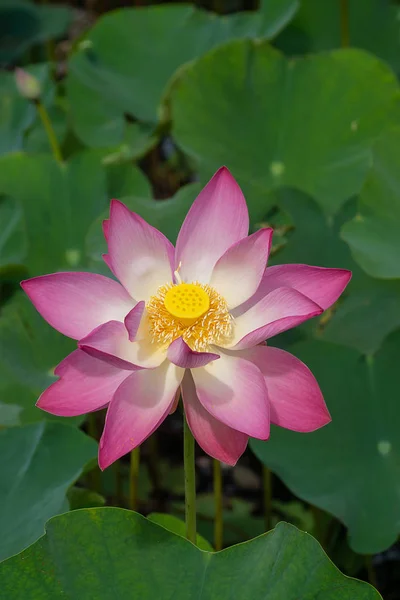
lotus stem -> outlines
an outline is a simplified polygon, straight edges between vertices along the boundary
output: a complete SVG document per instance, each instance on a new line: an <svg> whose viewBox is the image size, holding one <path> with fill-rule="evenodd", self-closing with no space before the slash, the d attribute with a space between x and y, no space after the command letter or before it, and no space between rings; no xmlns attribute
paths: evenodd
<svg viewBox="0 0 400 600"><path fill-rule="evenodd" d="M214 489L215 507L214 530L214 542L215 550L220 551L223 547L223 493L222 478L221 463L217 460L213 458L213 479Z"/></svg>
<svg viewBox="0 0 400 600"><path fill-rule="evenodd" d="M139 476L140 454L140 446L139 446L131 451L130 462L130 468L129 491L129 505L132 511L136 511L138 503L138 480Z"/></svg>
<svg viewBox="0 0 400 600"><path fill-rule="evenodd" d="M272 527L272 475L270 469L263 464L262 470L263 492L264 521L265 525L265 530L269 531Z"/></svg>
<svg viewBox="0 0 400 600"><path fill-rule="evenodd" d="M194 544L196 544L196 494L195 471L195 444L194 439L187 422L186 416L184 413L184 462L185 484L185 508L186 538Z"/></svg>
<svg viewBox="0 0 400 600"><path fill-rule="evenodd" d="M53 127L47 111L40 99L34 101L40 118L47 135L48 139L54 157L59 163L63 162L63 159L60 147Z"/></svg>
<svg viewBox="0 0 400 600"><path fill-rule="evenodd" d="M372 561L372 556L370 555L366 555L365 558L365 565L367 572L368 576L368 580L370 584L377 588L377 581L376 574Z"/></svg>

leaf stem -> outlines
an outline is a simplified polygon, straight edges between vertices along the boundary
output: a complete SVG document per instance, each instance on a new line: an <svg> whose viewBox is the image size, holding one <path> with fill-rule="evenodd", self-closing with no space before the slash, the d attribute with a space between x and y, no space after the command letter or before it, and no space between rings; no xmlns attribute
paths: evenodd
<svg viewBox="0 0 400 600"><path fill-rule="evenodd" d="M47 135L48 139L54 158L59 162L63 161L61 150L53 127L47 111L40 99L34 101L40 118Z"/></svg>
<svg viewBox="0 0 400 600"><path fill-rule="evenodd" d="M215 508L214 531L214 542L215 550L220 551L223 547L223 491L222 478L221 465L219 461L213 458L213 476L214 490Z"/></svg>
<svg viewBox="0 0 400 600"><path fill-rule="evenodd" d="M372 561L372 556L370 555L366 555L365 558L365 566L367 571L369 583L376 588L377 588L377 581L376 574Z"/></svg>
<svg viewBox="0 0 400 600"><path fill-rule="evenodd" d="M129 505L132 511L136 511L138 502L138 480L139 476L140 454L140 446L139 446L131 451L130 460L130 467L129 490Z"/></svg>
<svg viewBox="0 0 400 600"><path fill-rule="evenodd" d="M349 21L349 0L340 0L340 21L341 43L341 47L344 48L348 47L350 44Z"/></svg>
<svg viewBox="0 0 400 600"><path fill-rule="evenodd" d="M196 494L195 471L195 444L194 439L187 422L186 416L184 413L184 463L185 485L185 510L186 532L186 538L196 545Z"/></svg>
<svg viewBox="0 0 400 600"><path fill-rule="evenodd" d="M97 464L89 473L89 484L91 488L100 494L102 493L101 478L101 473L99 468ZM90 436L97 441L99 440L98 425L97 420L98 416L96 412L92 412L88 414L87 427L87 431Z"/></svg>
<svg viewBox="0 0 400 600"><path fill-rule="evenodd" d="M272 475L270 469L263 464L262 470L263 492L263 500L264 514L265 530L268 531L271 529L272 525Z"/></svg>

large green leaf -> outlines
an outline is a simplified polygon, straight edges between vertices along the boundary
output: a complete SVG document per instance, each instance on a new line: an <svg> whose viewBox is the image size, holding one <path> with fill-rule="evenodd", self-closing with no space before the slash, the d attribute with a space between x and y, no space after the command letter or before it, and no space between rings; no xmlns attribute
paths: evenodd
<svg viewBox="0 0 400 600"><path fill-rule="evenodd" d="M0 493L0 526L2 533L0 544L0 558L3 559L21 551L43 534L45 521L68 508L66 493L69 486L78 478L86 464L96 456L96 442L77 429L61 423L42 422L21 427L14 427L0 432L0 453L2 457L0 471L1 486Z"/></svg>
<svg viewBox="0 0 400 600"><path fill-rule="evenodd" d="M357 47L365 49L385 60L398 72L400 68L400 29L398 17L398 9L392 0L352 0L347 3L349 41L352 47ZM302 54L338 48L342 45L341 34L341 3L336 0L302 0L299 10L293 20L277 38L276 44L286 52L290 54Z"/></svg>
<svg viewBox="0 0 400 600"><path fill-rule="evenodd" d="M133 158L137 158L146 153L157 140L153 135L154 126L145 125L137 122L132 123L128 121L121 110L108 99L98 90L89 88L85 82L70 74L66 82L74 132L85 145L96 148L109 147L115 147L113 152L121 151Z"/></svg>
<svg viewBox="0 0 400 600"><path fill-rule="evenodd" d="M379 349L386 336L400 327L400 281L387 281L375 279L366 276L362 278L355 278L349 286L343 298L339 301L338 306L334 308L332 317L328 314L327 322L315 334L325 340L334 342L355 348L366 354L373 354ZM323 323L325 318L321 317Z"/></svg>
<svg viewBox="0 0 400 600"><path fill-rule="evenodd" d="M399 90L397 82L390 70L376 58L358 50L341 50L291 61L265 43L246 40L232 43L216 49L187 67L177 79L171 97L174 135L179 145L198 160L202 179L207 179L221 164L226 164L242 186L247 198L252 218L258 220L264 218L268 205L267 191L281 185L294 186L313 196L327 214L332 214L352 195L361 189L370 158L370 148L376 138L393 120L395 109L399 104Z"/></svg>
<svg viewBox="0 0 400 600"><path fill-rule="evenodd" d="M310 536L285 523L279 524L275 530L251 541L217 553L202 551L186 540L152 523L136 513L116 508L100 508L75 511L55 518L48 523L46 535L29 549L0 565L0 587L7 600L24 600L28 592L31 600L81 599L109 600L111 591L115 598L139 598L143 600L156 598L160 600L198 598L203 600L235 598L261 600L294 600L299 598L337 600L338 594L342 600L379 600L379 595L370 585L343 576L324 554L318 543Z"/></svg>
<svg viewBox="0 0 400 600"><path fill-rule="evenodd" d="M300 330L317 337L355 348L361 352L369 354L377 351L386 336L400 326L400 281L385 281L373 278L365 274L352 257L348 247L339 236L342 225L354 216L356 208L353 201L347 202L334 218L327 217L312 199L293 189L281 189L273 194L273 203L290 216L291 229L286 235L286 244L270 260L270 264L291 263L303 263L325 267L344 268L351 270L353 274L352 279L345 292L333 309L317 320L313 319L302 326Z"/></svg>
<svg viewBox="0 0 400 600"><path fill-rule="evenodd" d="M26 423L54 417L37 408L35 404L42 391L57 379L54 375L54 367L68 354L75 348L76 344L50 327L37 312L26 297L21 293L13 299L2 310L0 322L0 401L3 405L3 409L0 413L0 425L8 424L11 415L15 415L13 423ZM70 419L74 424L77 419Z"/></svg>
<svg viewBox="0 0 400 600"><path fill-rule="evenodd" d="M398 358L400 350L400 331L386 340L381 350L373 357L364 358L356 351L329 342L309 341L298 343L290 349L311 368L320 385L332 416L332 422L320 430L308 434L298 433L274 427L269 442L252 440L251 445L257 456L275 472L296 495L333 514L348 526L350 546L357 552L371 554L384 550L394 543L400 530L400 464L398 460L400 445L398 432L400 427L400 413L398 409Z"/></svg>
<svg viewBox="0 0 400 600"><path fill-rule="evenodd" d="M71 59L67 87L74 127L80 138L88 145L103 146L122 143L125 129L124 114L129 114L143 121L153 122L157 121L157 109L166 86L175 71L183 64L200 56L212 48L228 40L248 37L271 38L290 20L298 7L298 0L264 0L259 12L241 13L220 17L189 5L166 5L112 11L100 19L79 46L80 50Z"/></svg>
<svg viewBox="0 0 400 600"><path fill-rule="evenodd" d="M375 277L390 278L400 278L400 180L400 129L389 132L381 138L375 146L373 152L373 161L359 199L359 211L353 220L343 226L342 233L343 237L350 246L355 259L367 273Z"/></svg>
<svg viewBox="0 0 400 600"><path fill-rule="evenodd" d="M149 520L182 537L186 537L186 526L185 522L178 518L173 515L162 513L152 513L147 516L148 520ZM196 541L196 545L201 549L207 551L214 552L213 548L209 542L199 534L197 534Z"/></svg>
<svg viewBox="0 0 400 600"><path fill-rule="evenodd" d="M79 268L84 261L83 242L88 226L107 204L105 174L97 156L89 153L84 153L74 156L66 165L61 165L48 155L29 156L21 154L8 155L0 158L0 192L12 197L23 205L29 248L26 263L33 275L41 274L57 269Z"/></svg>
<svg viewBox="0 0 400 600"><path fill-rule="evenodd" d="M25 227L28 239L28 252L24 262L34 276L57 270L78 270L87 265L87 257L85 253L85 238L90 225L108 207L110 198L129 194L147 192L148 182L141 172L130 164L119 164L104 165L104 155L97 151L86 151L74 155L66 164L60 164L48 155L39 155L31 156L20 154L8 155L0 158L0 194L6 194L23 206L25 220Z"/></svg>
<svg viewBox="0 0 400 600"><path fill-rule="evenodd" d="M24 227L22 206L12 198L4 196L0 196L0 222L2 225L0 232L0 274L2 268L10 264L16 264L21 263L26 253L26 235Z"/></svg>

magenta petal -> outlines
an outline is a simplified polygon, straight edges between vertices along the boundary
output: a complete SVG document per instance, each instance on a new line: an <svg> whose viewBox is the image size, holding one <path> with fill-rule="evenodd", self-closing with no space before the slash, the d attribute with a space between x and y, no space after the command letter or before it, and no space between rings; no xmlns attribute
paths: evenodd
<svg viewBox="0 0 400 600"><path fill-rule="evenodd" d="M331 306L337 300L344 290L349 282L352 275L351 271L340 269L317 267L300 264L287 264L268 267L266 270L263 279L255 295L244 305L240 307L240 315L273 290L280 287L289 287L294 289L306 296L320 306L325 310Z"/></svg>
<svg viewBox="0 0 400 600"><path fill-rule="evenodd" d="M90 355L108 363L123 369L132 370L136 370L139 368L154 368L159 366L166 358L166 349L153 344L149 336L130 341L128 332L124 324L116 321L110 321L97 328L79 342L79 347Z"/></svg>
<svg viewBox="0 0 400 600"><path fill-rule="evenodd" d="M132 343L135 339L136 335L138 331L141 320L145 307L145 302L141 301L132 309L124 319L124 323L129 335L129 339Z"/></svg>
<svg viewBox="0 0 400 600"><path fill-rule="evenodd" d="M211 362L220 358L218 354L206 352L199 352L191 350L181 337L173 341L168 348L167 357L171 362L180 367L190 369L204 366Z"/></svg>
<svg viewBox="0 0 400 600"><path fill-rule="evenodd" d="M114 366L114 367L127 370L136 370L141 367L132 362L132 354L131 350L133 345L129 340L128 331L123 323L116 321L111 321L98 327L87 336L78 342L79 348L89 355Z"/></svg>
<svg viewBox="0 0 400 600"><path fill-rule="evenodd" d="M129 375L129 371L123 371L89 356L84 352L78 349L65 358L55 369L55 374L61 378L43 392L36 405L45 411L58 416L76 416L100 409L109 403L115 391L125 378Z"/></svg>
<svg viewBox="0 0 400 600"><path fill-rule="evenodd" d="M229 309L235 308L253 296L260 284L266 267L272 240L273 230L264 228L241 240L229 248L216 264L211 275L210 285L218 291L228 303Z"/></svg>
<svg viewBox="0 0 400 600"><path fill-rule="evenodd" d="M112 320L123 321L126 315L134 305L134 301L118 282L98 274L77 272L63 272L37 277L21 282L22 287L40 314L56 329L65 335L75 339L79 339L85 336L100 324Z"/></svg>
<svg viewBox="0 0 400 600"><path fill-rule="evenodd" d="M245 199L238 185L226 167L221 167L203 189L193 203L187 215L179 233L176 246L176 268L181 263L180 275L184 281L199 281L203 283L208 283L214 266L218 260L232 244L247 236L249 223L248 212Z"/></svg>
<svg viewBox="0 0 400 600"><path fill-rule="evenodd" d="M226 425L249 436L261 439L268 439L270 427L269 406L266 386L261 371L252 363L240 357L221 354L220 359L212 362L205 366L191 371L195 384L197 395L204 408L214 417Z"/></svg>
<svg viewBox="0 0 400 600"><path fill-rule="evenodd" d="M110 219L108 230L108 263L114 273L124 286L137 301L143 300L147 301L151 295L155 294L160 286L172 281L174 253L174 248L164 235L145 221L138 215L132 212L123 204L114 199L111 204Z"/></svg>
<svg viewBox="0 0 400 600"><path fill-rule="evenodd" d="M213 417L202 405L197 397L195 386L191 374L187 370L182 383L182 395L186 417L191 431L200 447L210 456L218 460L233 466L244 452L246 448L248 440L248 436L229 427Z"/></svg>
<svg viewBox="0 0 400 600"><path fill-rule="evenodd" d="M294 356L280 349L266 346L259 346L246 352L245 356L255 364L261 371L265 378L271 405L271 422L282 427L299 432L310 432L322 427L332 420L323 398L321 391L315 378L307 366Z"/></svg>
<svg viewBox="0 0 400 600"><path fill-rule="evenodd" d="M116 460L142 443L161 423L167 416L173 404L176 393L185 371L166 361L159 368L152 370L141 370L130 375L117 390L110 405L107 413L104 431L100 442L99 455L99 464L101 469L105 469Z"/></svg>
<svg viewBox="0 0 400 600"><path fill-rule="evenodd" d="M272 291L246 312L235 319L234 336L230 346L237 350L254 346L277 334L299 325L306 320L322 313L323 309L299 292L290 288L279 288Z"/></svg>

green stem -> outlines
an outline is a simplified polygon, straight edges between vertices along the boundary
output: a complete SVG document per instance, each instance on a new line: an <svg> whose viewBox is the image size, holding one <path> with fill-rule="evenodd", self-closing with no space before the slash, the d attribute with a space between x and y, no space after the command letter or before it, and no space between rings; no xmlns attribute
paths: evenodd
<svg viewBox="0 0 400 600"><path fill-rule="evenodd" d="M120 507L124 507L124 500L123 483L123 479L121 471L121 461L117 460L115 463L115 505Z"/></svg>
<svg viewBox="0 0 400 600"><path fill-rule="evenodd" d="M97 441L98 441L97 422L97 416L96 412L90 412L92 413L88 413L87 430L89 435Z"/></svg>
<svg viewBox="0 0 400 600"><path fill-rule="evenodd" d="M129 492L129 505L132 511L136 511L138 502L138 479L139 475L140 453L140 446L131 451L130 462L130 469Z"/></svg>
<svg viewBox="0 0 400 600"><path fill-rule="evenodd" d="M349 22L349 7L348 0L340 0L340 21L341 43L341 47L344 48L350 46Z"/></svg>
<svg viewBox="0 0 400 600"><path fill-rule="evenodd" d="M214 532L214 542L215 550L220 551L223 547L223 491L222 480L221 465L219 461L213 458L213 477L214 487L215 509Z"/></svg>
<svg viewBox="0 0 400 600"><path fill-rule="evenodd" d="M35 103L38 113L43 125L47 135L49 143L53 153L54 158L59 162L63 162L63 159L60 147L53 127L47 111L45 107L40 100L36 100Z"/></svg>
<svg viewBox="0 0 400 600"><path fill-rule="evenodd" d="M185 508L186 538L194 544L196 544L196 494L195 471L195 444L194 439L187 422L185 414L184 415L184 462L185 484Z"/></svg>
<svg viewBox="0 0 400 600"><path fill-rule="evenodd" d="M89 483L91 488L101 494L101 473L99 468L97 465L89 472ZM88 434L94 439L98 441L99 437L98 435L97 420L97 416L96 412L88 413L87 430Z"/></svg>
<svg viewBox="0 0 400 600"><path fill-rule="evenodd" d="M158 448L157 439L157 432L154 432L148 440L148 449L147 466L150 479L152 483L155 495L158 497L158 493L161 488L160 476L159 469Z"/></svg>
<svg viewBox="0 0 400 600"><path fill-rule="evenodd" d="M264 464L262 468L263 492L264 520L265 524L265 530L268 531L271 529L272 525L272 476L271 471Z"/></svg>
<svg viewBox="0 0 400 600"><path fill-rule="evenodd" d="M365 558L365 566L367 571L369 583L375 587L376 588L377 588L377 584L376 573L372 563L372 559L371 555L366 555Z"/></svg>

